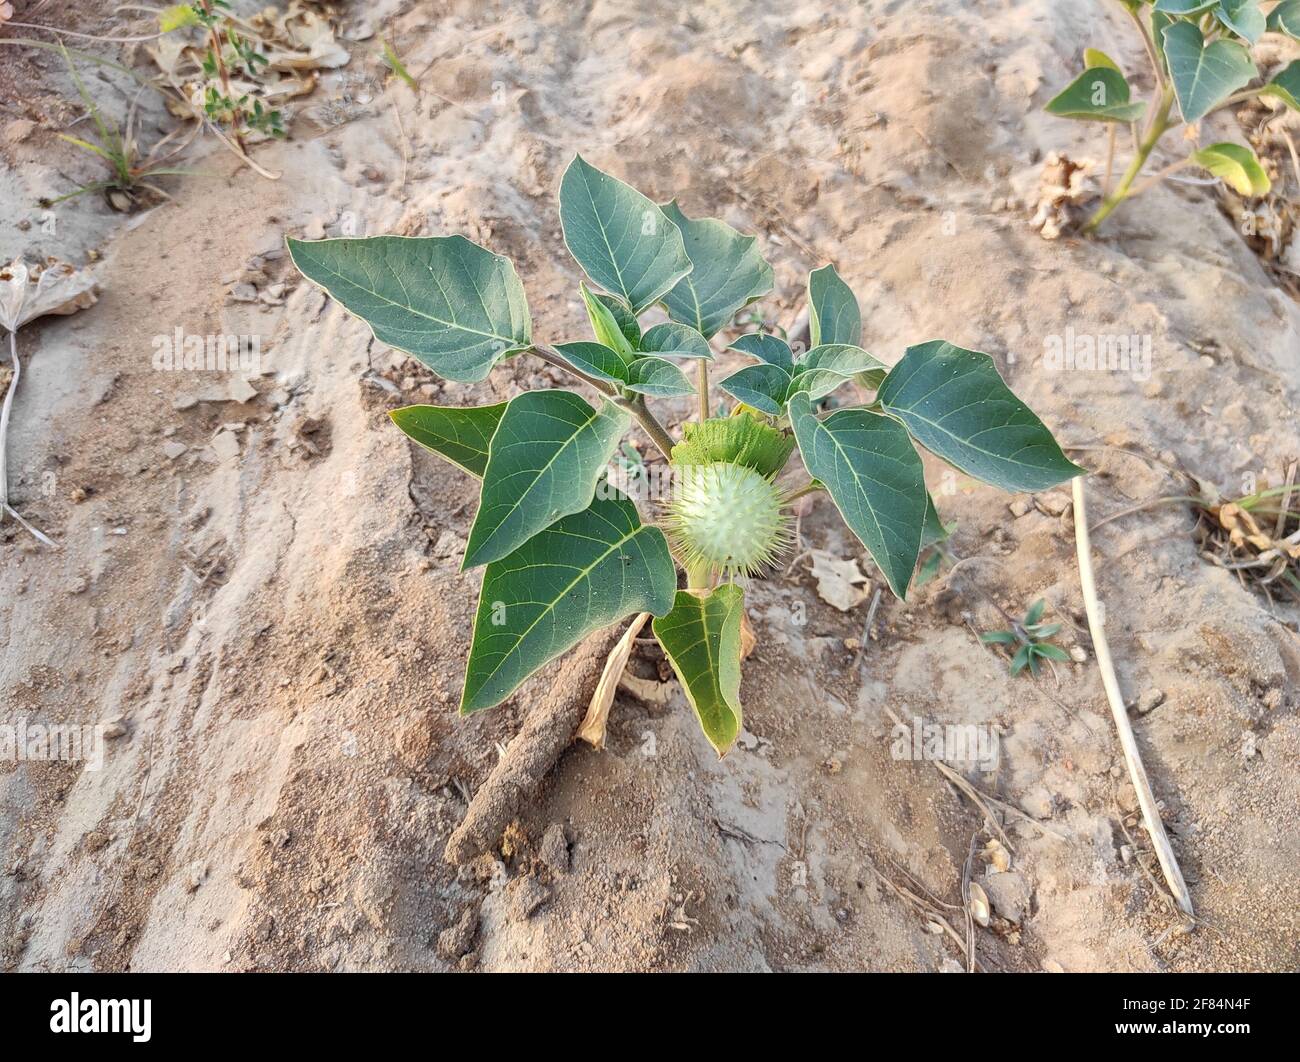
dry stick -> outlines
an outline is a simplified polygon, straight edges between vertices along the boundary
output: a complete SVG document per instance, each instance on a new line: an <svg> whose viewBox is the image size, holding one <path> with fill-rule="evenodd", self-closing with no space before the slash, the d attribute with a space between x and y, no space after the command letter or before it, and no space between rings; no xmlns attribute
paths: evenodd
<svg viewBox="0 0 1300 1062"><path fill-rule="evenodd" d="M1081 584L1095 654L1130 776L1135 788L1146 828L1154 846L1167 883L1179 906L1187 916L1195 918L1189 891L1164 828L1130 723L1119 686L1104 629L1092 562L1083 478L1077 476L1072 483L1077 552Z"/></svg>
<svg viewBox="0 0 1300 1062"><path fill-rule="evenodd" d="M15 332L9 331L9 345L13 371L0 411L0 521L6 513L39 541L48 546L57 548L57 544L47 536L27 522L8 502L7 433L13 399L20 379L21 367L17 349Z"/></svg>

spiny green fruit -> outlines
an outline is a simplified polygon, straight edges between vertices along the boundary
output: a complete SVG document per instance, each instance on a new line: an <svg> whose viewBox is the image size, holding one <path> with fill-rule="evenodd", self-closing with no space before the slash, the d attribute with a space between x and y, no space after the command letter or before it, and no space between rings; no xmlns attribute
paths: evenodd
<svg viewBox="0 0 1300 1062"><path fill-rule="evenodd" d="M717 462L739 464L756 470L767 477L774 477L785 465L795 445L794 437L747 413L739 412L731 416L714 418L699 422L690 422L683 426L685 438L672 448L672 461L675 466L711 464Z"/></svg>
<svg viewBox="0 0 1300 1062"><path fill-rule="evenodd" d="M790 519L782 510L786 500L783 492L766 476L754 468L726 462L679 466L667 522L668 535L689 573L705 569L710 574L729 578L739 574L756 575L772 566L791 540Z"/></svg>

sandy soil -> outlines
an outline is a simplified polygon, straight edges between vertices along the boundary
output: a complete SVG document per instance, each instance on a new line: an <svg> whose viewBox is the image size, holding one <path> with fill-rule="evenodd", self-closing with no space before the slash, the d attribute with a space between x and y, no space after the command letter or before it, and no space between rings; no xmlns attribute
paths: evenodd
<svg viewBox="0 0 1300 1062"><path fill-rule="evenodd" d="M406 442L384 416L396 404L493 402L554 381L541 361L517 357L476 388L439 382L296 278L281 251L284 235L461 233L513 258L525 282L538 335L569 340L586 331L553 200L559 173L576 150L655 196L763 235L778 284L759 309L788 325L800 308L806 271L833 260L859 296L871 351L892 363L909 343L940 337L993 353L1010 384L1080 453L1096 518L1157 494L1183 493L1172 465L1240 494L1247 474L1274 480L1300 451L1300 306L1278 287L1203 186L1164 186L1096 242L1043 241L1028 223L1042 159L1053 150L1096 156L1098 135L1040 113L1088 43L1138 69L1140 51L1112 3L1033 0L691 5L635 0L501 5L385 1L364 7L423 87L386 81L371 37L299 107L289 140L256 148L270 182L208 145L197 176L171 182L173 201L124 219L90 196L56 208L52 232L35 202L94 172L56 133L80 113L57 57L3 50L0 260L28 251L96 264L103 296L91 310L27 327L10 447L15 504L63 545L52 552L7 523L0 533L0 722L126 720L98 772L73 764L0 764L0 962L5 968L55 970L706 969L963 969L959 947L886 882L955 906L980 813L930 764L891 757L891 718L995 725L1002 739L996 770L956 764L979 790L1009 805L1010 874L992 882L979 856L971 872L993 895L997 916L974 940L986 970L1300 969L1299 613L1265 601L1199 557L1184 508L1151 509L1095 532L1099 578L1126 695L1164 701L1133 724L1203 925L1185 934L1154 887L1128 781L1083 621L1067 493L1017 499L930 467L961 567L901 604L885 597L860 655L865 604L845 615L821 601L805 561L748 589L758 643L744 676L746 735L719 763L675 689L659 705L620 695L604 752L574 745L492 852L459 868L442 857L449 834L534 702L578 696L599 661L533 682L499 710L462 721L455 712L478 580L456 570L477 495L472 480ZM1017 613L1042 596L1084 659L1049 677L1012 679L972 633L1001 625L989 597ZM184 333L258 335L265 359L247 391L234 376L154 370L154 337ZM1051 371L1044 341L1066 331L1151 335L1152 373ZM824 500L802 522L805 545L870 564ZM53 2L40 19L114 35L147 32L147 23ZM234 301L237 284L253 284L264 301ZM657 677L648 645L633 666Z"/></svg>

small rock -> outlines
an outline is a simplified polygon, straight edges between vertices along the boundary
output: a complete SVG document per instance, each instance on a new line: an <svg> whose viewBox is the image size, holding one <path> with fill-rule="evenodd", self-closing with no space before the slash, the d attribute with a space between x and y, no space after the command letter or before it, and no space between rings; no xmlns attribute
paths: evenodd
<svg viewBox="0 0 1300 1062"><path fill-rule="evenodd" d="M1121 861L1124 865L1128 865L1133 861L1134 850L1132 845L1126 844L1120 846L1119 853Z"/></svg>
<svg viewBox="0 0 1300 1062"><path fill-rule="evenodd" d="M1032 504L1028 499L1021 497L1013 500L1008 507L1012 514L1017 518L1027 515L1032 510Z"/></svg>
<svg viewBox="0 0 1300 1062"><path fill-rule="evenodd" d="M320 240L324 238L326 234L326 229L325 222L319 218L315 218L308 222L304 228L304 238L308 240Z"/></svg>
<svg viewBox="0 0 1300 1062"><path fill-rule="evenodd" d="M479 924L478 912L473 906L467 906L455 924L440 933L437 945L438 953L446 960L452 962L469 953L472 948Z"/></svg>
<svg viewBox="0 0 1300 1062"><path fill-rule="evenodd" d="M118 715L101 721L102 734L105 739L113 740L125 736L128 732L124 716Z"/></svg>
<svg viewBox="0 0 1300 1062"><path fill-rule="evenodd" d="M231 300L235 302L252 303L258 301L258 291L251 283L245 282L239 282L234 285L231 290L230 295Z"/></svg>
<svg viewBox="0 0 1300 1062"><path fill-rule="evenodd" d="M995 912L1009 921L1018 925L1029 910L1031 899L1031 891L1028 883L1022 875L1014 871L989 873L984 880L984 889Z"/></svg>
<svg viewBox="0 0 1300 1062"><path fill-rule="evenodd" d="M1146 715L1165 701L1165 694L1163 690L1156 688L1144 690L1138 699L1135 706L1139 715Z"/></svg>
<svg viewBox="0 0 1300 1062"><path fill-rule="evenodd" d="M1034 496L1033 503L1039 510L1047 515L1057 517L1061 516L1071 504L1071 498L1063 492L1054 491Z"/></svg>
<svg viewBox="0 0 1300 1062"><path fill-rule="evenodd" d="M1080 646L1076 645L1070 647L1068 651L1072 660L1077 663L1083 663L1087 661L1087 652Z"/></svg>
<svg viewBox="0 0 1300 1062"><path fill-rule="evenodd" d="M553 873L562 874L569 871L571 858L569 842L564 826L560 823L552 823L543 834L540 849L540 859Z"/></svg>
<svg viewBox="0 0 1300 1062"><path fill-rule="evenodd" d="M1053 812L1054 802L1051 794L1044 786L1038 785L1030 788L1020 800L1020 806L1027 814L1036 819L1043 820L1050 818Z"/></svg>
<svg viewBox="0 0 1300 1062"><path fill-rule="evenodd" d="M191 395L179 395L173 401L173 410L182 411L195 407L198 403L198 399Z"/></svg>
<svg viewBox="0 0 1300 1062"><path fill-rule="evenodd" d="M169 441L164 443L162 448L164 456L169 460L174 460L186 452L188 448L185 444L175 441Z"/></svg>
<svg viewBox="0 0 1300 1062"><path fill-rule="evenodd" d="M4 139L12 145L26 140L36 128L35 122L27 119L19 118L7 123L4 130Z"/></svg>
<svg viewBox="0 0 1300 1062"><path fill-rule="evenodd" d="M230 432L222 431L215 436L209 445L219 461L229 460L239 456L240 448L238 436Z"/></svg>
<svg viewBox="0 0 1300 1062"><path fill-rule="evenodd" d="M533 877L524 877L511 884L511 908L516 921L525 921L550 900L552 894L550 889Z"/></svg>

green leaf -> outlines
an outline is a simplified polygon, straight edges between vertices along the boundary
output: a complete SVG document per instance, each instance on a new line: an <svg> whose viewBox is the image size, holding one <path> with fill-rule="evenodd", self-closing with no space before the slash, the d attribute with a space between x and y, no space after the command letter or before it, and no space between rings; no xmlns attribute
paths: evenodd
<svg viewBox="0 0 1300 1062"><path fill-rule="evenodd" d="M673 606L677 573L661 530L642 524L633 504L621 496L594 499L588 508L565 517L527 541L513 553L485 567L461 705L462 714L495 706L511 694L530 674L595 631L636 612L668 613Z"/></svg>
<svg viewBox="0 0 1300 1062"><path fill-rule="evenodd" d="M1033 655L1033 647L1029 644L1023 644L1016 653L1011 661L1009 670L1011 675L1016 675L1029 664L1034 674L1037 674L1037 667Z"/></svg>
<svg viewBox="0 0 1300 1062"><path fill-rule="evenodd" d="M554 350L564 361L585 374L600 380L613 383L624 383L628 380L629 360L600 342L580 341L555 345Z"/></svg>
<svg viewBox="0 0 1300 1062"><path fill-rule="evenodd" d="M681 324L668 322L653 326L644 334L639 345L640 352L679 357L699 358L712 361L713 355L706 339L697 330Z"/></svg>
<svg viewBox="0 0 1300 1062"><path fill-rule="evenodd" d="M897 597L905 598L920 550L927 505L923 464L901 423L863 408L841 409L819 421L806 394L796 392L789 401L790 419L808 473L824 484L850 529L866 546Z"/></svg>
<svg viewBox="0 0 1300 1062"><path fill-rule="evenodd" d="M1130 88L1123 74L1111 66L1090 67L1045 106L1045 111L1059 116L1082 120L1127 123L1136 122L1145 111L1145 104L1131 101Z"/></svg>
<svg viewBox="0 0 1300 1062"><path fill-rule="evenodd" d="M631 357L640 338L639 326L634 315L620 300L612 296L593 293L584 282L580 282L580 290L596 340L627 358ZM630 329L635 329L636 340L632 339L629 333Z"/></svg>
<svg viewBox="0 0 1300 1062"><path fill-rule="evenodd" d="M655 397L678 397L695 394L695 388L679 367L659 357L643 356L636 358L629 366L627 390Z"/></svg>
<svg viewBox="0 0 1300 1062"><path fill-rule="evenodd" d="M561 222L567 247L589 277L608 292L620 297L636 315L658 300L692 269L679 231L658 206L636 190L575 156L562 177L559 197Z"/></svg>
<svg viewBox="0 0 1300 1062"><path fill-rule="evenodd" d="M506 408L506 403L480 407L439 407L428 405L411 405L390 411L390 417L403 432L416 442L445 458L477 478L482 479L488 460L489 443Z"/></svg>
<svg viewBox="0 0 1300 1062"><path fill-rule="evenodd" d="M160 31L164 34L178 29L187 28L198 24L199 20L196 12L191 4L175 4L167 7L158 12Z"/></svg>
<svg viewBox="0 0 1300 1062"><path fill-rule="evenodd" d="M1006 630L982 633L979 637L980 641L985 644L1015 644L1018 640L1014 633Z"/></svg>
<svg viewBox="0 0 1300 1062"><path fill-rule="evenodd" d="M861 345L861 318L856 298L831 264L810 272L808 279L808 295L810 338L810 347L816 347L825 344L840 344Z"/></svg>
<svg viewBox="0 0 1300 1062"><path fill-rule="evenodd" d="M1234 92L1248 83L1258 72L1244 46L1234 41L1219 39L1206 44L1200 28L1195 23L1178 21L1164 29L1164 47L1174 88L1184 120L1189 123L1198 121Z"/></svg>
<svg viewBox="0 0 1300 1062"><path fill-rule="evenodd" d="M1218 0L1155 0L1154 11L1174 15L1186 15L1199 13L1215 6Z"/></svg>
<svg viewBox="0 0 1300 1062"><path fill-rule="evenodd" d="M351 312L366 322L380 341L410 354L444 378L464 383L483 380L497 361L531 346L531 323L523 287L510 261L458 236L425 238L377 236L365 238L304 241L289 238L287 244L296 268Z"/></svg>
<svg viewBox="0 0 1300 1062"><path fill-rule="evenodd" d="M1294 60L1283 69L1262 89L1260 94L1264 96L1273 96L1282 100L1286 106L1300 111L1300 60ZM1300 17L1296 25L1300 26Z"/></svg>
<svg viewBox="0 0 1300 1062"><path fill-rule="evenodd" d="M942 340L910 347L882 384L876 398L885 411L900 419L914 438L931 452L978 479L1010 491L1039 491L1085 472L1066 458L1054 438L1038 417L1007 388L989 355L961 348Z"/></svg>
<svg viewBox="0 0 1300 1062"><path fill-rule="evenodd" d="M932 496L927 491L927 505L920 547L924 549L929 546L945 541L951 533L952 528L956 527L956 522L949 526L943 523Z"/></svg>
<svg viewBox="0 0 1300 1062"><path fill-rule="evenodd" d="M1216 19L1234 33L1253 44L1257 43L1266 30L1266 18L1259 6L1259 0L1220 0L1214 12Z"/></svg>
<svg viewBox="0 0 1300 1062"><path fill-rule="evenodd" d="M1099 68L1108 68L1122 74L1122 70L1117 63L1104 52L1094 48L1086 48L1084 52L1084 64L1085 70Z"/></svg>
<svg viewBox="0 0 1300 1062"><path fill-rule="evenodd" d="M528 391L510 400L491 441L478 510L470 532L462 570L507 556L540 531L562 517L582 510L591 503L599 478L630 422L627 413L605 401L597 411L576 394L562 390Z"/></svg>
<svg viewBox="0 0 1300 1062"><path fill-rule="evenodd" d="M784 340L776 336L762 333L751 333L738 337L729 349L737 350L768 364L777 366L791 376L794 371L794 358L792 350Z"/></svg>
<svg viewBox="0 0 1300 1062"><path fill-rule="evenodd" d="M795 444L793 436L767 424L746 413L739 413L731 416L688 422L683 425L685 439L672 447L671 460L674 466L722 463L736 464L755 469L771 479L785 466Z"/></svg>
<svg viewBox="0 0 1300 1062"><path fill-rule="evenodd" d="M791 376L778 366L769 364L760 364L746 367L720 381L719 387L738 401L772 416L778 416L783 412L791 383Z"/></svg>
<svg viewBox="0 0 1300 1062"><path fill-rule="evenodd" d="M847 344L824 344L810 350L797 365L791 390L802 390L808 392L812 400L816 401L830 393L847 380L856 377L867 387L878 389L889 369L871 354L859 347Z"/></svg>
<svg viewBox="0 0 1300 1062"><path fill-rule="evenodd" d="M773 289L773 271L758 250L756 237L743 235L730 226L716 219L692 219L685 217L675 200L663 206L663 211L682 233L685 250L693 266L691 272L676 284L663 300L673 320L689 325L708 339L731 321L737 311Z"/></svg>
<svg viewBox="0 0 1300 1062"><path fill-rule="evenodd" d="M742 723L740 698L741 628L744 604L743 590L733 584L725 584L704 595L689 591L677 591L672 611L653 620L652 628L681 683L705 735L721 757L730 749L739 735Z"/></svg>
<svg viewBox="0 0 1300 1062"><path fill-rule="evenodd" d="M1192 161L1222 180L1238 194L1245 197L1259 197L1267 194L1271 188L1271 182L1255 154L1249 147L1229 142L1213 144L1192 154Z"/></svg>
<svg viewBox="0 0 1300 1062"><path fill-rule="evenodd" d="M1034 646L1034 650L1037 655L1059 661L1067 661L1070 659L1069 655L1066 651L1055 645L1044 643L1039 643Z"/></svg>
<svg viewBox="0 0 1300 1062"><path fill-rule="evenodd" d="M1267 25L1268 30L1285 34L1295 39L1300 39L1300 0L1284 0L1268 14Z"/></svg>
<svg viewBox="0 0 1300 1062"><path fill-rule="evenodd" d="M1042 616L1046 605L1045 599L1039 598L1030 607L1026 613L1024 620L1026 626L1031 626L1038 623Z"/></svg>

